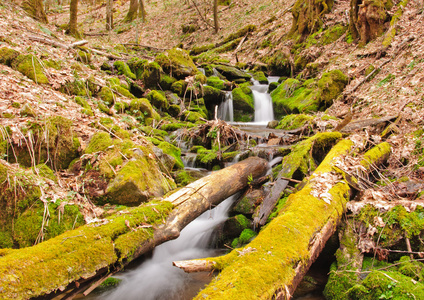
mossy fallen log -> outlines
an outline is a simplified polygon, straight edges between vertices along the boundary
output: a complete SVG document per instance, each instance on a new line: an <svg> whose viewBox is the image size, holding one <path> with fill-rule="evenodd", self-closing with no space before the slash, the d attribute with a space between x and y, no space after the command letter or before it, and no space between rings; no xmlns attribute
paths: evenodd
<svg viewBox="0 0 424 300"><path fill-rule="evenodd" d="M235 249L227 255L221 257L205 259L209 264L222 271L208 286L197 295L196 299L290 299L297 286L310 266L318 256L329 237L333 234L340 219L345 209L345 205L349 198L350 186L343 177L343 173L335 168L336 161L342 160L344 156L354 149L354 143L349 140L342 140L333 148L311 176L304 188L295 194L290 195L285 206L277 217L266 226L252 242L242 249Z"/></svg>
<svg viewBox="0 0 424 300"><path fill-rule="evenodd" d="M82 291L88 288L97 278L122 267L135 258L151 250L157 245L179 236L180 230L202 213L248 185L248 177L260 177L267 170L267 162L261 158L253 157L198 180L163 200L146 203L141 206L123 211L98 223L85 225L32 247L17 250L9 249L0 249L0 299L27 299L56 293Z"/></svg>

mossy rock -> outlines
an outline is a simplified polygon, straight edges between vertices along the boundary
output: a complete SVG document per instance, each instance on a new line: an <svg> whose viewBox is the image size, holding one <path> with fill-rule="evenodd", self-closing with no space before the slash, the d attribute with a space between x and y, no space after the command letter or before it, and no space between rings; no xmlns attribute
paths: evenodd
<svg viewBox="0 0 424 300"><path fill-rule="evenodd" d="M181 149L167 142L163 142L158 145L158 146L164 153L171 156L175 159L175 163L173 167L169 168L172 170L172 168L179 169L184 169L184 164L181 158Z"/></svg>
<svg viewBox="0 0 424 300"><path fill-rule="evenodd" d="M147 96L147 98L150 102L152 104L157 108L165 111L168 109L169 105L166 97L160 92L156 90L152 90Z"/></svg>
<svg viewBox="0 0 424 300"><path fill-rule="evenodd" d="M256 207L260 204L263 199L265 195L263 190L261 189L255 189L250 191L249 191L245 194L242 195L238 200L232 210L233 212L242 214L247 215L252 215L254 212Z"/></svg>
<svg viewBox="0 0 424 300"><path fill-rule="evenodd" d="M265 72L260 71L253 73L253 78L259 82L261 84L268 84L268 80L264 73Z"/></svg>
<svg viewBox="0 0 424 300"><path fill-rule="evenodd" d="M107 201L110 203L130 206L139 205L140 203L148 201L150 198L163 196L166 193L176 187L175 183L164 176L154 159L144 155L135 155L133 160L127 162L119 171L114 179L109 184L107 188Z"/></svg>
<svg viewBox="0 0 424 300"><path fill-rule="evenodd" d="M83 108L82 113L87 114L85 115L93 116L94 114L91 107L86 99L82 97L78 96L77 95L74 99L74 101L78 104Z"/></svg>
<svg viewBox="0 0 424 300"><path fill-rule="evenodd" d="M183 79L188 76L195 75L198 71L194 63L188 53L188 52L179 48L175 48L168 50L161 54L156 57L155 62L159 64L166 73L178 79Z"/></svg>
<svg viewBox="0 0 424 300"><path fill-rule="evenodd" d="M12 62L21 54L19 52L13 49L5 47L1 47L3 48L0 48L0 64L3 64L8 66L12 66Z"/></svg>
<svg viewBox="0 0 424 300"><path fill-rule="evenodd" d="M168 109L168 113L173 117L178 117L181 111L181 109L179 105L171 104L173 105L170 105Z"/></svg>
<svg viewBox="0 0 424 300"><path fill-rule="evenodd" d="M44 241L85 224L83 215L80 212L78 206L74 205L66 205L64 202L62 213L58 208L61 203L48 203L49 216L49 220L43 227L44 236ZM34 246L43 224L44 209L45 210L43 203L39 200L35 205L34 204L18 217L16 218L14 226L14 239L19 248Z"/></svg>
<svg viewBox="0 0 424 300"><path fill-rule="evenodd" d="M182 122L183 121L187 121L192 123L201 124L205 122L205 121L201 119L204 119L204 117L201 113L194 111L190 111L186 110L181 117Z"/></svg>
<svg viewBox="0 0 424 300"><path fill-rule="evenodd" d="M246 229L250 229L252 222L248 219L242 214L240 214L233 217L228 218L224 223L222 229L222 231L220 239L222 240L221 243L226 243L231 240L240 236L242 232Z"/></svg>
<svg viewBox="0 0 424 300"><path fill-rule="evenodd" d="M168 75L164 74L162 74L160 78L160 82L159 83L160 87L164 90L171 90L172 88L172 84L177 81L176 79Z"/></svg>
<svg viewBox="0 0 424 300"><path fill-rule="evenodd" d="M276 89L279 85L279 83L277 82L272 82L269 84L268 91L266 92L270 93Z"/></svg>
<svg viewBox="0 0 424 300"><path fill-rule="evenodd" d="M51 180L56 182L57 180L57 178L53 170L43 163L43 164L36 165L35 167L32 167L32 171L33 170L35 174L37 174L42 177L47 178Z"/></svg>
<svg viewBox="0 0 424 300"><path fill-rule="evenodd" d="M220 162L218 158L217 152L212 150L208 150L200 146L201 147L197 149L197 154L195 162L196 166L202 167L210 170L213 166L218 165L219 165Z"/></svg>
<svg viewBox="0 0 424 300"><path fill-rule="evenodd" d="M291 115L287 115L277 124L279 125L275 128L277 129L290 130L296 129L302 127L305 123L314 119L314 117L310 115L300 114L289 114Z"/></svg>
<svg viewBox="0 0 424 300"><path fill-rule="evenodd" d="M144 71L141 76L141 80L145 83L145 87L152 88L156 88L160 85L161 79L162 69L159 64L155 62L148 63L150 64L145 65Z"/></svg>
<svg viewBox="0 0 424 300"><path fill-rule="evenodd" d="M160 116L154 109L148 100L149 99L143 98L139 98L131 101L129 109L131 114L135 116L140 116L142 115L148 118L152 118L158 121L160 120Z"/></svg>
<svg viewBox="0 0 424 300"><path fill-rule="evenodd" d="M187 86L187 82L186 82L183 80L179 80L174 82L173 82L171 86L171 90L178 95L178 96L183 97L185 92L186 92Z"/></svg>
<svg viewBox="0 0 424 300"><path fill-rule="evenodd" d="M198 170L179 170L174 174L175 181L179 187L183 187L189 184L190 183L195 181L205 176L205 172Z"/></svg>
<svg viewBox="0 0 424 300"><path fill-rule="evenodd" d="M85 150L86 155L87 154L91 154L97 152L104 151L109 147L113 145L113 141L109 133L102 131L94 134L90 140L89 144Z"/></svg>
<svg viewBox="0 0 424 300"><path fill-rule="evenodd" d="M205 105L208 110L209 111L213 111L215 105L218 105L225 100L225 92L222 91L211 86L203 86L202 90L201 91L201 95L204 100Z"/></svg>
<svg viewBox="0 0 424 300"><path fill-rule="evenodd" d="M416 281L412 281L410 277L401 274L397 272L389 271L372 271L361 283L354 286L349 290L348 289L346 299L362 299L366 300L381 299L424 299L424 284Z"/></svg>
<svg viewBox="0 0 424 300"><path fill-rule="evenodd" d="M288 54L282 51L277 51L277 52L267 59L263 60L267 65L267 69L273 74L281 76L291 76L292 74L292 66L291 66Z"/></svg>
<svg viewBox="0 0 424 300"><path fill-rule="evenodd" d="M90 64L92 59L92 56L90 52L86 52L86 51L79 50L75 55L75 60L76 60L85 64Z"/></svg>
<svg viewBox="0 0 424 300"><path fill-rule="evenodd" d="M137 79L135 74L131 71L130 67L123 61L115 61L113 65L116 70L118 75L123 75L131 79L135 80Z"/></svg>
<svg viewBox="0 0 424 300"><path fill-rule="evenodd" d="M219 72L221 74L228 80L230 81L234 81L240 79L244 81L248 81L251 79L251 75L241 70L240 70L235 67L224 65L216 65L215 67Z"/></svg>
<svg viewBox="0 0 424 300"><path fill-rule="evenodd" d="M323 110L331 105L332 103L343 90L349 79L339 70L334 70L327 73L324 73L320 79L310 79L302 83L298 79L289 78L278 86L271 94L275 115L279 118L284 115L292 113L297 114L302 113L315 112L319 110Z"/></svg>
<svg viewBox="0 0 424 300"><path fill-rule="evenodd" d="M252 91L247 87L243 87L241 88L239 87L232 90L233 101L234 117L234 121L240 121L244 122L253 121L254 115L254 103Z"/></svg>
<svg viewBox="0 0 424 300"><path fill-rule="evenodd" d="M66 118L59 116L46 118L48 119L28 123L28 130L31 130L34 138L34 144L39 146L33 148L32 154L28 153L28 145L17 146L19 145L13 145L18 163L24 166L29 167L42 162L47 162L48 166L55 170L60 169L66 169L72 160L79 156L79 151L80 143L76 134L73 130L73 122ZM15 155L10 155L9 160L15 162Z"/></svg>
<svg viewBox="0 0 424 300"><path fill-rule="evenodd" d="M135 74L137 79L142 79L142 75L145 69L145 67L148 63L149 62L145 59L142 59L137 57L133 57L127 61L127 65L128 65L131 71L131 72Z"/></svg>
<svg viewBox="0 0 424 300"><path fill-rule="evenodd" d="M12 64L12 68L20 72L24 75L31 79L35 82L39 84L48 84L49 80L43 72L43 68L36 56L29 54L27 55L20 55L13 60Z"/></svg>
<svg viewBox="0 0 424 300"><path fill-rule="evenodd" d="M228 84L223 80L216 76L210 76L212 77L208 77L206 82L207 84L208 85L220 90L221 90L227 89Z"/></svg>
<svg viewBox="0 0 424 300"><path fill-rule="evenodd" d="M27 172L20 168L11 168L2 160L0 160L0 248L10 248L19 246L17 241L20 237L15 235L12 226L18 217L35 204L40 201L41 191L37 177L31 172Z"/></svg>
<svg viewBox="0 0 424 300"><path fill-rule="evenodd" d="M30 105L26 104L25 104L23 108L20 111L20 116L23 117L32 117L32 118L36 117L36 115L34 111Z"/></svg>

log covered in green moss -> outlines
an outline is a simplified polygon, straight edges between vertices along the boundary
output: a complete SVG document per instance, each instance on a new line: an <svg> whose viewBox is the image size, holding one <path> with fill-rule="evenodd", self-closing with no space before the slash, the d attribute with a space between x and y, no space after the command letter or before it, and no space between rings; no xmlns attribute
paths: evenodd
<svg viewBox="0 0 424 300"><path fill-rule="evenodd" d="M236 249L226 256L206 259L213 268L223 270L204 290L200 291L195 299L247 299L270 298L284 299L290 298L300 280L323 248L327 239L334 233L337 224L340 220L349 196L350 187L347 181L342 177L343 173L334 169L336 159L340 159L354 149L353 141L347 140L342 140L333 148L309 179L303 189L289 196L285 205L277 217L266 226L252 242L242 249ZM329 185L323 189L322 180L326 180Z"/></svg>

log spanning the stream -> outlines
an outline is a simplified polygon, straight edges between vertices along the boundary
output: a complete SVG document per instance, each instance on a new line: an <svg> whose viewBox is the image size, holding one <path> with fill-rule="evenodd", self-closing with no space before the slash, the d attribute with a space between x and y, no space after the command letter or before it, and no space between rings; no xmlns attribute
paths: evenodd
<svg viewBox="0 0 424 300"><path fill-rule="evenodd" d="M91 291L91 287L134 259L151 250L156 246L168 240L178 237L181 230L189 223L205 211L218 204L233 194L248 186L249 179L259 177L266 172L268 165L267 161L256 157L252 157L196 181L161 201L153 201L118 213L96 224L85 225L32 247L17 249L0 249L0 299L26 299L48 295L49 299L60 293L67 292L63 299L72 299L78 293Z"/></svg>
<svg viewBox="0 0 424 300"><path fill-rule="evenodd" d="M215 269L222 271L204 290L200 291L195 299L290 299L304 275L323 249L327 241L336 229L337 225L340 221L350 196L350 186L342 169L344 156L349 154L355 147L351 140L342 140L333 148L311 176L301 190L289 196L286 204L278 216L265 227L254 240L243 248L235 249L227 255L220 257L195 260L174 262L174 265L178 266L187 272L191 272ZM382 143L366 153L361 163L363 169L370 170L375 164L383 162L388 157L391 149L389 143Z"/></svg>

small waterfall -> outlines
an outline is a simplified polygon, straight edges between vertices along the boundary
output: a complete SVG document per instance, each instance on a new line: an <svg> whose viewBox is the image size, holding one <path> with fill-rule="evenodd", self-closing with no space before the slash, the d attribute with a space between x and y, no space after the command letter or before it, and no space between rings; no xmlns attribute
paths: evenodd
<svg viewBox="0 0 424 300"><path fill-rule="evenodd" d="M255 111L254 118L254 123L259 123L265 125L270 121L274 120L273 107L272 100L270 94L267 93L268 88L268 84L260 84L256 81L253 81L254 85L250 87L252 91L254 100Z"/></svg>
<svg viewBox="0 0 424 300"><path fill-rule="evenodd" d="M183 260L212 256L215 251L208 249L210 240L214 227L227 219L229 210L236 197L231 196L213 209L204 213L185 227L178 238L167 242L155 248L152 258L146 261L137 268L115 277L122 279L121 284L115 289L97 296L96 299L100 299L113 300L117 299L136 300L141 299L145 300L168 299L192 299L205 284L202 280L200 283L190 274L188 274L172 265L172 261Z"/></svg>
<svg viewBox="0 0 424 300"><path fill-rule="evenodd" d="M185 168L193 168L195 167L195 163L197 155L196 153L191 153L187 152L189 153L185 153L185 155L182 155L181 158L183 162Z"/></svg>
<svg viewBox="0 0 424 300"><path fill-rule="evenodd" d="M218 115L217 117L222 120L227 121L233 122L234 120L234 116L233 101L232 92L230 91L226 91L225 94L225 98L224 102L221 103L218 108Z"/></svg>

